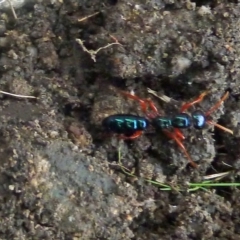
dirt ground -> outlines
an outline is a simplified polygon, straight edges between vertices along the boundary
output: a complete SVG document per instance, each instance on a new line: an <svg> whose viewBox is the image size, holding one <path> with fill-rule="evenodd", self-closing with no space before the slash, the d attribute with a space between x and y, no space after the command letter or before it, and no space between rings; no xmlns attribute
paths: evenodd
<svg viewBox="0 0 240 240"><path fill-rule="evenodd" d="M189 183L201 183L209 175L228 172L218 183L239 183L240 153L240 107L240 6L237 0L206 0L202 1L176 0L105 0L99 1L87 0L45 1L28 4L16 11L18 19L14 19L11 11L1 12L0 19L0 90L16 94L34 96L38 99L18 98L1 93L0 122L0 172L0 239L107 239L111 240L128 239L141 240L240 239L240 192L238 187L213 187L206 189L193 188ZM207 111L223 96L226 91L230 91L230 96L219 109L212 114L212 119L232 130L234 134L214 129L210 126L203 130L185 129L184 145L195 162L200 166L196 169L192 168L185 156L175 143L162 134L151 129L134 141L123 141L102 130L101 120L110 115L120 113L143 114L136 103L123 97L118 90L133 91L142 98L151 97L161 113L169 116L178 112L182 103L190 101L206 90L211 91L198 106ZM161 101L147 92L148 87L175 100L174 104ZM160 183L170 186L171 190L164 190Z"/></svg>

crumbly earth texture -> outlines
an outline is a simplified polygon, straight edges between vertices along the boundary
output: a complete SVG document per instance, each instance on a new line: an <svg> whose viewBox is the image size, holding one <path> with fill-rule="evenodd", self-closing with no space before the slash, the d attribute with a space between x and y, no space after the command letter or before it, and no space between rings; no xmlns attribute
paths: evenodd
<svg viewBox="0 0 240 240"><path fill-rule="evenodd" d="M172 239L240 239L240 220L239 187L196 188L188 183L202 183L207 175L229 172L219 183L239 182L240 152L240 105L240 6L237 1L217 0L193 1L187 0L154 0L150 1L134 0L78 0L54 1L47 0L32 2L16 10L17 20L10 11L0 13L0 71L1 75L0 90L16 94L37 96L37 99L18 98L1 94L0 119L1 144L0 181L0 239L107 239L111 240L130 239L147 240ZM151 97L162 114L172 115L178 112L181 104L192 100L205 90L211 91L197 107L207 111L219 100L226 90L230 91L230 97L211 115L213 120L234 131L234 135L209 127L201 131L192 129L184 130L184 144L191 157L200 167L196 169L191 168L185 156L174 141L170 141L164 134L150 129L135 141L123 141L102 131L101 120L111 114L126 113L143 115L137 103L122 96L119 90L133 91L142 98ZM164 102L146 92L148 87L175 100L174 104ZM169 185L168 191L160 183Z"/></svg>

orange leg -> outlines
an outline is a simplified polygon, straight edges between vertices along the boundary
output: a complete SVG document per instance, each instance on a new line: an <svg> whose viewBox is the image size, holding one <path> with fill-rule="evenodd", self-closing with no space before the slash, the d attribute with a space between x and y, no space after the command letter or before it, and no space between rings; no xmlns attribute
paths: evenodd
<svg viewBox="0 0 240 240"><path fill-rule="evenodd" d="M233 134L233 131L232 130L225 127L210 120L207 120L207 122L209 125L213 125L218 128L222 130L231 134Z"/></svg>
<svg viewBox="0 0 240 240"><path fill-rule="evenodd" d="M185 138L185 137L181 131L180 129L174 128L174 132L177 137L181 140L184 140Z"/></svg>
<svg viewBox="0 0 240 240"><path fill-rule="evenodd" d="M229 92L226 92L222 98L211 108L207 111L205 115L206 117L208 116L214 111L218 108L220 107L220 106L226 99L229 96ZM218 128L231 134L233 134L233 131L219 124L218 124L211 120L207 120L207 123L211 125L213 125Z"/></svg>
<svg viewBox="0 0 240 240"><path fill-rule="evenodd" d="M188 153L185 147L181 141L177 136L177 135L167 130L163 130L164 132L169 138L174 139L180 148L184 153L190 163L192 167L197 168L198 166L192 159Z"/></svg>
<svg viewBox="0 0 240 240"><path fill-rule="evenodd" d="M181 108L180 112L184 112L190 107L196 104L197 103L201 102L203 99L208 93L208 91L206 91L202 93L198 98L193 101L189 103L185 103Z"/></svg>
<svg viewBox="0 0 240 240"><path fill-rule="evenodd" d="M160 115L154 103L149 99L144 100L147 102L149 106L152 111L152 113L148 113L147 115L151 118L152 118L156 117Z"/></svg>
<svg viewBox="0 0 240 240"><path fill-rule="evenodd" d="M141 99L135 95L132 94L127 92L121 91L122 94L131 99L139 102L142 110L148 117L152 118L158 116L159 114L157 109L153 102L149 99ZM147 113L148 107L152 110L152 113Z"/></svg>
<svg viewBox="0 0 240 240"><path fill-rule="evenodd" d="M220 107L220 106L226 99L229 95L229 92L226 92L222 98L211 108L205 113L205 116L208 116L214 111L218 108Z"/></svg>
<svg viewBox="0 0 240 240"><path fill-rule="evenodd" d="M120 135L119 137L120 139L129 140L133 140L141 136L143 132L144 131L136 131L133 135L129 136Z"/></svg>

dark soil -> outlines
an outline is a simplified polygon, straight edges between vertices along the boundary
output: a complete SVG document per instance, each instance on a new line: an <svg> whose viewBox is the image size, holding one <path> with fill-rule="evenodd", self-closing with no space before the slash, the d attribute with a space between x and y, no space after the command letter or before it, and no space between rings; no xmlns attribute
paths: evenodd
<svg viewBox="0 0 240 240"><path fill-rule="evenodd" d="M0 44L1 48L0 63L0 90L17 94L37 96L37 99L21 99L1 94L0 125L1 176L0 181L0 239L109 239L113 240L126 239L146 240L173 239L240 239L240 190L234 187L219 187L189 192L188 183L201 182L206 175L232 171L220 182L239 182L240 154L240 98L240 6L237 1L221 0L190 1L180 0L104 0L100 1L82 0L51 1L45 0L35 4L31 3L16 11L18 19L14 19L11 12L2 12L0 16ZM179 111L179 106L165 103L147 93L147 87L176 100L181 104L192 100L205 90L212 90L199 106L206 111L212 107L227 90L232 94L212 116L213 120L233 130L234 135L208 127L202 131L191 129L184 131L186 138L184 142L186 149L200 168L193 169L177 144L162 134L150 130L135 141L123 141L102 131L101 120L110 115L120 113L142 114L135 102L126 100L118 90L133 91L142 98L151 97L163 114L170 115ZM163 191L155 184L148 183L147 179L169 184L175 190ZM100 48L114 43L91 57L75 39L81 39L84 45L92 54ZM121 164L133 173L134 177L124 173L119 165L119 154L121 154Z"/></svg>

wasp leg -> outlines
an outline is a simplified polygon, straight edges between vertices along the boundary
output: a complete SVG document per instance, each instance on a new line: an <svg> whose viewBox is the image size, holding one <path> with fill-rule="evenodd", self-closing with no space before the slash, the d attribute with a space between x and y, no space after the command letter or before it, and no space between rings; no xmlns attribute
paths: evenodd
<svg viewBox="0 0 240 240"><path fill-rule="evenodd" d="M180 112L184 112L190 107L196 104L197 103L201 102L205 96L210 92L208 91L206 91L201 94L200 95L200 96L193 101L192 102L186 103L182 106Z"/></svg>
<svg viewBox="0 0 240 240"><path fill-rule="evenodd" d="M233 134L233 131L232 130L225 127L210 120L207 120L207 123L210 125L212 125L222 130L231 134Z"/></svg>
<svg viewBox="0 0 240 240"><path fill-rule="evenodd" d="M177 136L177 135L167 130L163 130L164 132L169 138L174 139L180 148L184 153L190 163L192 167L197 168L198 166L192 159L188 153L185 147L181 141Z"/></svg>
<svg viewBox="0 0 240 240"><path fill-rule="evenodd" d="M222 103L226 100L229 95L229 92L226 92L222 98L211 108L205 113L205 116L208 116L214 111L218 108L219 108Z"/></svg>
<svg viewBox="0 0 240 240"><path fill-rule="evenodd" d="M149 99L142 99L138 97L137 96L127 92L122 91L121 93L127 97L131 99L139 102L140 104L141 109L144 113L145 114L150 118L153 118L159 115L158 111L154 103ZM148 107L152 110L152 113L147 113Z"/></svg>
<svg viewBox="0 0 240 240"><path fill-rule="evenodd" d="M141 136L143 132L144 131L137 131L132 135L130 136L120 135L119 138L125 140L133 140Z"/></svg>
<svg viewBox="0 0 240 240"><path fill-rule="evenodd" d="M208 116L214 111L218 108L219 108L222 103L226 100L229 95L229 92L226 92L222 98L211 108L205 113L206 118ZM218 124L211 120L207 120L207 122L208 124L213 125L218 128L222 130L231 134L233 134L233 131L232 130L225 127L219 124Z"/></svg>
<svg viewBox="0 0 240 240"><path fill-rule="evenodd" d="M177 137L181 140L184 140L185 138L185 137L181 131L180 129L174 128L174 132Z"/></svg>
<svg viewBox="0 0 240 240"><path fill-rule="evenodd" d="M147 102L149 106L152 111L152 113L148 113L147 116L151 118L154 118L160 115L157 109L157 108L152 100L148 99L144 100Z"/></svg>

